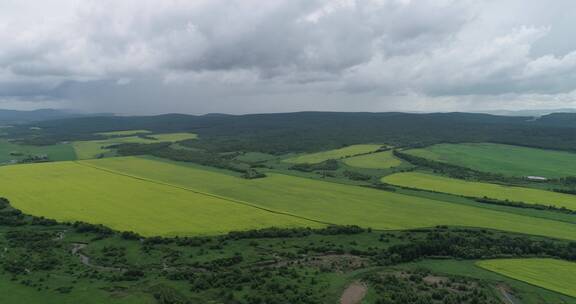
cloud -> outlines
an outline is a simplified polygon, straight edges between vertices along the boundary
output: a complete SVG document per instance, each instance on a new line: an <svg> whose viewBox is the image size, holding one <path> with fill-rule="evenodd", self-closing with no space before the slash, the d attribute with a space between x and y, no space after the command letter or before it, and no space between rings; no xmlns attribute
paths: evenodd
<svg viewBox="0 0 576 304"><path fill-rule="evenodd" d="M193 1L117 0L55 0L48 3L28 0L5 0L0 5L0 101L50 101L63 106L98 111L115 111L131 113L186 112L257 112L297 110L370 110L379 111L405 109L468 109L494 106L497 99L503 108L519 106L517 100L539 100L529 106L542 106L547 97L551 104L571 106L576 86L576 43L566 40L576 22L559 21L557 16L562 14L565 20L576 20L576 4L569 0L560 0L546 4L516 0L497 1L449 0L200 0Z"/></svg>

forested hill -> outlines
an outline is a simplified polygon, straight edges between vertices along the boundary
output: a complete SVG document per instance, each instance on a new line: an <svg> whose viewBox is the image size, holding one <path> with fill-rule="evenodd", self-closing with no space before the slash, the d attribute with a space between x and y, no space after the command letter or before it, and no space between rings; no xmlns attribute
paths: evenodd
<svg viewBox="0 0 576 304"><path fill-rule="evenodd" d="M105 114L91 114L91 115L75 113L70 111L66 111L53 109L42 109L30 111L8 110L4 109L0 109L0 124L11 124L26 123L42 121L49 120L71 118L79 117L94 116L98 115L100 116Z"/></svg>
<svg viewBox="0 0 576 304"><path fill-rule="evenodd" d="M534 121L535 124L542 125L554 126L563 127L571 127L576 128L576 113L554 113L552 114L546 115L539 118Z"/></svg>
<svg viewBox="0 0 576 304"><path fill-rule="evenodd" d="M198 133L201 139L196 143L208 149L225 150L250 150L271 152L304 151L311 151L350 144L372 142L384 142L399 145L417 145L441 142L496 142L565 150L576 150L576 114L552 114L536 119L532 117L516 117L466 113L437 113L427 114L393 113L301 112L291 113L236 115L223 115L215 114L200 116L173 114L154 116L126 117L92 117L52 120L21 127L13 130L12 136L27 137L32 143L45 144L66 140L94 139L94 133L119 130L146 129L155 132L180 132L184 131ZM41 131L30 131L30 126L41 127ZM40 136L31 132L42 132Z"/></svg>

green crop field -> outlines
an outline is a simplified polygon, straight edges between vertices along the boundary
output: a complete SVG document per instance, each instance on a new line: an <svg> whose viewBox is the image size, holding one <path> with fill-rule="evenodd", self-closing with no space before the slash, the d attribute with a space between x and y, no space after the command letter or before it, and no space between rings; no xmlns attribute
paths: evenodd
<svg viewBox="0 0 576 304"><path fill-rule="evenodd" d="M187 235L224 233L231 230L241 230L272 226L317 226L316 223L289 216L276 214L229 200L172 186L111 173L85 165L79 162L57 162L0 167L0 194L9 198L14 206L28 214L39 215L63 221L73 221L78 220L93 223L100 223L115 229L135 231L144 235ZM211 180L213 184L218 184L219 180ZM163 165L158 162L157 167Z"/></svg>
<svg viewBox="0 0 576 304"><path fill-rule="evenodd" d="M56 161L67 160L74 160L76 157L74 149L71 144L61 144L42 146L32 146L16 144L0 138L0 163L7 163L14 160L20 160L29 155L39 155L46 154L50 160Z"/></svg>
<svg viewBox="0 0 576 304"><path fill-rule="evenodd" d="M559 207L565 207L572 210L576 210L576 197L572 195L543 190L529 188L509 186L487 183L461 180L423 173L415 172L407 172L389 175L381 179L384 182L394 185L421 189L465 196L482 198L486 197L494 199L536 204L551 205Z"/></svg>
<svg viewBox="0 0 576 304"><path fill-rule="evenodd" d="M478 266L476 260L471 260L433 259L423 260L413 263L405 264L412 269L427 269L440 274L454 275L464 277L471 277L483 280L485 282L492 282L497 286L507 285L513 290L514 300L521 299L521 303L526 304L553 303L574 303L575 300L563 294L508 277L498 273ZM520 303L520 301L513 301L505 303Z"/></svg>
<svg viewBox="0 0 576 304"><path fill-rule="evenodd" d="M365 155L357 156L344 159L344 163L352 167L372 169L386 169L394 167L399 166L402 162L393 155L391 151L384 151L386 152L373 153Z"/></svg>
<svg viewBox="0 0 576 304"><path fill-rule="evenodd" d="M378 150L383 145L369 144L364 144L360 145L353 145L338 149L303 155L291 158L284 160L285 162L294 163L307 163L311 164L320 163L327 160L332 159L339 159L356 155L361 154L373 152Z"/></svg>
<svg viewBox="0 0 576 304"><path fill-rule="evenodd" d="M533 217L419 197L268 172L267 178L249 180L217 172L165 161L134 157L122 157L74 162L61 162L0 167L0 193L10 199L15 207L27 213L67 221L79 220L94 223L101 223L119 230L132 230L145 235L172 235L217 234L229 231L276 226L319 226L316 221L337 224L352 224L379 229L405 229L441 225L472 226L576 240L576 225L553 220Z"/></svg>
<svg viewBox="0 0 576 304"><path fill-rule="evenodd" d="M508 145L485 143L471 143L469 144L440 144L421 149L407 150L409 154L434 160L471 168L480 171L499 173L514 176L540 176L550 178L576 175L576 153L546 150Z"/></svg>
<svg viewBox="0 0 576 304"><path fill-rule="evenodd" d="M316 220L336 224L352 224L379 229L402 229L443 225L473 226L570 239L576 239L576 225L557 221L526 216L428 199L360 187L320 181L280 174L268 173L268 177L251 180L242 179L216 172L188 167L173 163L134 157L127 157L85 161L85 163L123 174L153 180L194 190L252 203L270 209L297 215Z"/></svg>
<svg viewBox="0 0 576 304"><path fill-rule="evenodd" d="M150 131L146 130L125 130L121 131L103 132L97 134L105 136L129 136L139 134L146 134L151 133Z"/></svg>
<svg viewBox="0 0 576 304"><path fill-rule="evenodd" d="M181 141L191 139L196 139L198 135L191 133L170 133L166 134L155 134L150 136L157 139L156 140L164 142L168 141L173 142Z"/></svg>
<svg viewBox="0 0 576 304"><path fill-rule="evenodd" d="M505 259L478 261L477 265L481 267L509 277L518 280L571 296L576 298L576 263L553 259L530 258L532 259Z"/></svg>
<svg viewBox="0 0 576 304"><path fill-rule="evenodd" d="M156 139L151 139L137 136L119 137L114 137L104 140L82 141L78 141L73 144L78 159L89 159L96 158L100 155L106 155L112 151L106 147L117 144L126 143L141 143L146 144L160 142L175 142L184 140L197 138L197 135L192 133L169 133L167 134L161 134L147 135ZM130 132L128 131L118 131L121 132ZM135 130L134 132L139 130Z"/></svg>
<svg viewBox="0 0 576 304"><path fill-rule="evenodd" d="M120 137L116 138L112 138L104 140L82 141L78 141L73 143L74 148L76 152L78 159L89 159L98 157L99 155L103 155L111 152L111 150L107 148L109 146L122 143L148 143L152 141L144 138L136 137Z"/></svg>

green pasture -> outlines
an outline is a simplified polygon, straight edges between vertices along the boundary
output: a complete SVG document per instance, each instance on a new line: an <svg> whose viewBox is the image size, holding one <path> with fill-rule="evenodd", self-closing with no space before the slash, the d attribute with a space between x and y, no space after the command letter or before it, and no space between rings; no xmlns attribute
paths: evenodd
<svg viewBox="0 0 576 304"><path fill-rule="evenodd" d="M149 143L150 141L155 142L141 137L131 136L133 137L124 137L112 138L103 140L83 141L77 141L73 143L74 148L76 152L78 159L87 159L96 158L101 155L105 155L112 152L112 150L107 148L112 145L124 143Z"/></svg>
<svg viewBox="0 0 576 304"><path fill-rule="evenodd" d="M382 152L374 153L352 157L344 159L344 163L349 166L353 167L369 169L386 169L394 167L401 165L401 161L393 155L392 151L386 151Z"/></svg>
<svg viewBox="0 0 576 304"><path fill-rule="evenodd" d="M400 194L356 186L346 185L272 173L268 173L266 178L248 180L212 171L204 170L168 162L161 162L149 159L134 157L126 157L84 161L85 163L121 174L157 181L201 192L243 201L269 209L284 212L334 224L352 224L379 229L404 229L442 225L469 226L490 228L523 233L569 239L576 239L576 225L552 220L520 215L466 205Z"/></svg>
<svg viewBox="0 0 576 304"><path fill-rule="evenodd" d="M285 162L294 163L307 163L311 164L320 163L327 160L332 159L339 159L343 158L376 151L384 145L370 144L361 144L359 145L353 145L338 149L320 152L316 153L306 154L284 160Z"/></svg>
<svg viewBox="0 0 576 304"><path fill-rule="evenodd" d="M121 131L116 131L106 132L96 133L96 134L104 136L129 136L139 134L146 134L151 133L150 131L146 130L125 130Z"/></svg>
<svg viewBox="0 0 576 304"><path fill-rule="evenodd" d="M75 304L79 303L94 304L106 303L115 304L152 304L157 303L152 296L141 291L135 290L127 290L130 292L120 293L114 295L104 290L109 286L102 283L92 283L84 282L74 283L75 287L69 293L62 293L50 290L39 290L22 284L17 281L12 280L5 274L0 277L0 303L15 303L38 304ZM77 279L72 276L66 277L59 275L50 277L50 282L55 288L74 285L71 283ZM38 277L38 279L46 279Z"/></svg>
<svg viewBox="0 0 576 304"><path fill-rule="evenodd" d="M149 136L154 138L158 141L163 142L176 142L191 139L195 139L197 138L197 134L189 133L169 133L167 134L157 134L149 135Z"/></svg>
<svg viewBox="0 0 576 304"><path fill-rule="evenodd" d="M505 276L478 266L476 260L433 259L427 259L416 262L401 265L410 269L426 269L439 274L444 274L454 276L459 276L479 279L495 286L504 284L512 289L513 295L516 299L521 299L522 304L562 303L576 303L576 300L566 295Z"/></svg>
<svg viewBox="0 0 576 304"><path fill-rule="evenodd" d="M405 151L409 154L434 160L471 168L480 171L498 173L513 176L538 176L552 178L567 176L576 176L576 153L547 150L500 144L482 143L470 143L466 144L440 144L420 149L416 149Z"/></svg>
<svg viewBox="0 0 576 304"><path fill-rule="evenodd" d="M576 210L576 196L572 195L537 189L478 182L450 178L429 174L417 172L405 172L391 175L382 178L383 182L394 185L465 196L482 198L486 197L494 199L536 204L551 205L558 207L565 207L572 210Z"/></svg>
<svg viewBox="0 0 576 304"><path fill-rule="evenodd" d="M480 261L476 264L481 267L517 280L523 281L533 285L541 287L564 294L571 296L576 298L576 263L561 260L536 258L528 259L501 259Z"/></svg>
<svg viewBox="0 0 576 304"><path fill-rule="evenodd" d="M576 225L569 223L433 199L273 173L264 178L249 180L211 170L164 161L135 157L122 157L72 162L57 162L0 167L0 193L11 200L14 206L26 213L66 221L83 221L103 224L119 230L131 230L146 235L179 235L218 234L233 230L241 230L275 226L287 227L302 226L322 226L316 222L339 224L352 224L379 229L405 229L443 225L482 227L529 234L576 240Z"/></svg>
<svg viewBox="0 0 576 304"><path fill-rule="evenodd" d="M241 162L252 163L256 163L269 161L278 158L274 155L258 152L246 152L234 158L234 159L239 161Z"/></svg>
<svg viewBox="0 0 576 304"><path fill-rule="evenodd" d="M29 155L39 155L46 154L51 161L72 160L76 158L75 152L73 146L70 144L59 144L43 146L36 146L22 145L10 142L4 139L0 139L0 163L8 163L14 160L17 161L23 159Z"/></svg>
<svg viewBox="0 0 576 304"><path fill-rule="evenodd" d="M302 226L319 226L315 223L285 215L276 214L229 200L160 183L134 178L112 173L77 162L56 162L0 167L0 192L3 197L7 197L15 207L29 214L51 218L61 221L83 221L91 223L99 223L121 231L134 231L144 235L198 235L219 234L234 230L242 230L273 226L285 227ZM211 180L213 184L218 184L219 180ZM162 167L163 163L157 163L157 167ZM204 178L212 178L208 175Z"/></svg>
<svg viewBox="0 0 576 304"><path fill-rule="evenodd" d="M105 155L111 153L111 149L106 148L115 144L130 143L141 143L145 144L161 142L175 142L184 140L197 138L197 135L192 133L169 133L167 134L161 134L147 135L147 137L130 136L124 137L113 137L103 140L81 141L74 142L73 145L78 159L90 159L99 157L101 155ZM135 130L132 132L141 131L139 130ZM120 132L129 132L127 131L117 131Z"/></svg>

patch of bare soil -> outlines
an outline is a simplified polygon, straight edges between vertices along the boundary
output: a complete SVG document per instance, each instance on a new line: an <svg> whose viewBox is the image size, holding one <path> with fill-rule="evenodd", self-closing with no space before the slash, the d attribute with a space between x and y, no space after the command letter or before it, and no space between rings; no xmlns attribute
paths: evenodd
<svg viewBox="0 0 576 304"><path fill-rule="evenodd" d="M340 301L341 304L360 304L365 295L368 289L366 285L357 281L350 284L344 291L341 296Z"/></svg>

